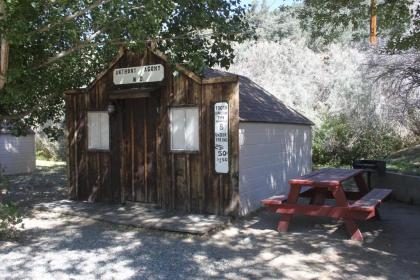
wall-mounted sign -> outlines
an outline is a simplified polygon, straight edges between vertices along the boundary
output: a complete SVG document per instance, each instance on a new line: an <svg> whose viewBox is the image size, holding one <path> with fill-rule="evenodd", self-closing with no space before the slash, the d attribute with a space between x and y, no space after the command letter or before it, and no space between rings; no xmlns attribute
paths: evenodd
<svg viewBox="0 0 420 280"><path fill-rule="evenodd" d="M218 173L229 173L229 106L227 102L218 102L214 104L214 126L215 162L215 171Z"/></svg>
<svg viewBox="0 0 420 280"><path fill-rule="evenodd" d="M159 64L151 65L125 68L118 68L114 70L113 75L113 81L115 85L131 84L138 83L158 82L163 80L164 76L164 69L163 65Z"/></svg>

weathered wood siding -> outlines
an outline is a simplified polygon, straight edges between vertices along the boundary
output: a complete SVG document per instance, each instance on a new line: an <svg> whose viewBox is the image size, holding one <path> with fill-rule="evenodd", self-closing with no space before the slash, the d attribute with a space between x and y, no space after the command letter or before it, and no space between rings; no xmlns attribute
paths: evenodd
<svg viewBox="0 0 420 280"><path fill-rule="evenodd" d="M175 69L147 49L145 54L141 56L130 53L125 54L112 68L92 84L86 93L79 92L66 95L66 111L69 136L69 170L71 197L80 200L119 202L127 200L150 202L159 204L162 208L199 213L231 214L236 215L239 207L238 187L239 155L239 92L238 82L206 83L192 79L183 70L174 75ZM112 72L114 68L137 66L149 64L163 64L165 69L165 80L157 85L157 89L150 93L150 98L115 100L116 112L110 115L110 151L87 151L87 111L106 111L109 103L109 93L115 89L112 80ZM173 106L198 106L200 114L200 150L196 152L170 152L169 117L169 109ZM215 174L214 166L213 104L219 101L228 101L230 118L230 174ZM127 180L134 180L133 184L149 184L145 187L138 187L139 193L132 195L127 187ZM134 166L129 164L133 151L137 151L134 155ZM130 105L134 115L127 116ZM123 127L132 123L136 124L131 128ZM134 118L135 122L126 119L127 117ZM126 133L130 129L134 129L134 133ZM141 118L148 123L140 123Z"/></svg>

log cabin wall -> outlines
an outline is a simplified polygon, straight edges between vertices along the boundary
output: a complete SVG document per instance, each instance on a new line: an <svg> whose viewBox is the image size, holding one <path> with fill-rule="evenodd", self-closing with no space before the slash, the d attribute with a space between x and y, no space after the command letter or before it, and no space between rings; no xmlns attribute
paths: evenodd
<svg viewBox="0 0 420 280"><path fill-rule="evenodd" d="M177 70L166 62L165 58L147 49L142 56L127 52L103 74L99 76L86 91L73 91L66 95L66 110L69 146L69 172L70 194L73 199L94 201L121 202L128 200L136 201L136 196L130 195L127 180L131 180L135 183L147 174L147 196L142 196L144 201L154 203L166 209L195 213L204 213L237 215L239 204L238 193L239 149L239 86L238 81L218 79L202 79L187 71ZM164 79L149 96L145 105L137 99L110 100L110 92L116 88L113 84L113 69L150 64L164 64L165 74ZM199 131L200 147L198 152L171 152L170 147L169 109L176 106L195 106L199 108ZM213 104L219 101L229 101L229 141L230 161L228 174L216 174L214 170L214 123ZM106 111L110 102L116 105L116 113L110 114L110 148L108 152L87 150L87 111ZM121 125L128 122L120 111L127 111L127 106L132 106L140 112L139 106L145 106L147 124L140 129L137 125L133 129L135 133L128 135ZM140 163L129 166L127 156L130 149L144 155L143 168ZM148 143L144 149L141 137L146 137ZM137 131L147 131L146 136ZM139 115L133 115L135 120Z"/></svg>

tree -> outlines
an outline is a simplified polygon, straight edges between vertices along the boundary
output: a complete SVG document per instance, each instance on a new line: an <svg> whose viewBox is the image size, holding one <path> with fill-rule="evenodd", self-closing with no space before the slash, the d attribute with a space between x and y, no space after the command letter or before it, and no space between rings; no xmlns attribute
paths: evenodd
<svg viewBox="0 0 420 280"><path fill-rule="evenodd" d="M383 95L389 99L393 99L392 103L398 107L399 122L405 124L416 137L420 137L420 53L414 51L391 55L385 54L381 54L377 55L370 60L368 64L370 71L370 77L379 85L382 90Z"/></svg>
<svg viewBox="0 0 420 280"><path fill-rule="evenodd" d="M301 11L300 15L304 28L310 31L313 39L322 38L325 44L333 42L345 28L352 28L354 32L354 39L358 40L367 38L368 30L368 23L372 15L378 17L378 36L382 38L386 42L387 50L391 52L413 48L420 49L420 24L419 20L420 14L418 4L411 0L383 0L374 5L376 1L368 0L304 0L304 7Z"/></svg>
<svg viewBox="0 0 420 280"><path fill-rule="evenodd" d="M4 88L5 83L6 79L5 79L7 71L8 66L9 46L9 45L4 35L0 35L0 90ZM0 1L0 21L3 21L5 17L5 8L4 1Z"/></svg>
<svg viewBox="0 0 420 280"><path fill-rule="evenodd" d="M387 129L402 139L414 139L414 135L420 135L420 111L415 108L419 103L419 91L411 92L414 80L407 80L400 84L397 80L410 73L414 75L419 63L413 54L400 54L392 55L382 51L381 47L367 48L369 32L369 15L362 29L343 28L342 32L331 43L320 48L313 48L310 32L303 31L299 19L303 5L293 5L270 11L261 6L248 10L247 16L251 25L255 27L257 41L247 41L236 45L236 56L233 64L229 71L248 76L288 105L298 110L315 122L317 130L329 118L342 114L348 121L348 127L353 135L366 139L363 134L377 132L377 136ZM355 34L364 34L363 43L352 43ZM386 69L396 69L398 63L399 71L384 73ZM380 130L369 131L377 127L385 128ZM402 87L408 90L404 94L401 90ZM360 129L362 123L365 129Z"/></svg>
<svg viewBox="0 0 420 280"><path fill-rule="evenodd" d="M367 40L367 23L371 17L371 42L376 41L375 35L376 15L378 19L378 35L383 43L371 53L371 57L368 62L369 68L369 76L376 82L381 85L383 91L387 98L394 98L402 113L401 121L406 119L413 124L417 123L420 113L420 68L419 63L420 39L420 2L411 0L386 0L380 1L368 0L306 0L305 5L300 14L304 26L311 34L312 41L320 38L326 44L333 42L339 37L342 30L349 27L356 31L353 37L354 41ZM410 125L413 132L418 135L419 125Z"/></svg>
<svg viewBox="0 0 420 280"><path fill-rule="evenodd" d="M370 44L375 45L377 44L377 0L371 0L370 9L370 33L369 40Z"/></svg>
<svg viewBox="0 0 420 280"><path fill-rule="evenodd" d="M228 67L233 58L232 41L240 41L246 38L247 23L243 19L245 9L239 1L227 0L177 0L173 1L151 0L93 0L59 1L41 0L37 1L23 0L0 0L0 28L1 46L0 79L4 79L5 83L0 85L0 119L7 119L13 122L15 127L40 125L51 119L55 123L59 122L63 113L63 105L62 94L64 90L88 85L94 76L101 71L116 53L121 44L134 51L143 49L147 40L152 39L157 41L158 48L167 53L171 59L179 63L184 63L195 70L200 69L205 65L219 64L224 67ZM54 136L55 129L47 129L48 134Z"/></svg>

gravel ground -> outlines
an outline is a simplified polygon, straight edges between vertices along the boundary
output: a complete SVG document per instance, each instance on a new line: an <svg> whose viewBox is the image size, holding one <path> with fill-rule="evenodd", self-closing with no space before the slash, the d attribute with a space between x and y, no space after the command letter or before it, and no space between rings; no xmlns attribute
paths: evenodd
<svg viewBox="0 0 420 280"><path fill-rule="evenodd" d="M8 186L8 191L5 197L2 197L2 200L11 201L19 206L20 209L25 213L32 210L33 206L42 202L47 202L64 199L68 198L68 186L66 172L66 165L62 162L37 161L37 166L36 171L31 174L14 175L4 176Z"/></svg>
<svg viewBox="0 0 420 280"><path fill-rule="evenodd" d="M420 208L394 202L384 203L382 211L383 220L364 223L361 228L365 235L365 240L363 244L345 239L346 235L340 223L326 219L313 219L305 217L295 217L287 234L279 234L274 230L277 218L274 214L261 212L252 217L241 220L210 236L202 237L134 229L100 222L87 218L64 216L54 213L30 211L31 215L24 219L23 238L18 242L0 241L0 274L2 279L201 279L402 279L420 279L420 225L419 220ZM32 204L22 197L22 203L29 209ZM50 193L47 189L42 193ZM45 200L40 196L39 201Z"/></svg>

